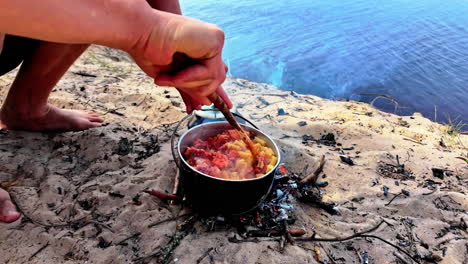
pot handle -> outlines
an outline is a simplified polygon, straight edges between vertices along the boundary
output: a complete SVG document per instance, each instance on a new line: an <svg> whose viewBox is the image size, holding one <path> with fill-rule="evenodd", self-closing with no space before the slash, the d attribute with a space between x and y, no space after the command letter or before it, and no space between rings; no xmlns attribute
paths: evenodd
<svg viewBox="0 0 468 264"><path fill-rule="evenodd" d="M239 114L233 112L233 115L240 118L248 123L253 127L258 130L259 130L259 128L249 120Z"/></svg>
<svg viewBox="0 0 468 264"><path fill-rule="evenodd" d="M177 156L178 150L175 142L177 135L177 133L181 124L186 120L194 116L194 115L193 111L191 114L189 114L180 120L174 129L174 130L171 136L171 150L173 158L177 166L182 171L182 167L180 157ZM258 130L259 130L259 128L249 120L239 114L235 113L231 113L235 116L240 118L248 123L253 127Z"/></svg>
<svg viewBox="0 0 468 264"><path fill-rule="evenodd" d="M194 116L193 111L192 113L187 115L179 121L174 130L171 136L171 150L173 158L177 166L181 171L182 169L181 163L180 159L177 154L178 150L177 151L175 141L178 130L181 124L186 120Z"/></svg>

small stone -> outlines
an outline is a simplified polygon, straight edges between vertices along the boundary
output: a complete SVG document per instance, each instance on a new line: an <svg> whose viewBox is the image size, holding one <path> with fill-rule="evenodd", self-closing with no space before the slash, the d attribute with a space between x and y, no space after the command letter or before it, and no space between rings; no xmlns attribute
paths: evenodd
<svg viewBox="0 0 468 264"><path fill-rule="evenodd" d="M118 144L118 147L117 154L122 155L127 155L132 152L133 148L133 142L128 140L127 138L121 138Z"/></svg>
<svg viewBox="0 0 468 264"><path fill-rule="evenodd" d="M439 178L443 180L446 174L444 169L436 168L432 168L433 176Z"/></svg>
<svg viewBox="0 0 468 264"><path fill-rule="evenodd" d="M99 248L105 248L109 247L112 243L113 242L108 242L107 240L102 237L98 237L99 242L98 245Z"/></svg>
<svg viewBox="0 0 468 264"><path fill-rule="evenodd" d="M172 105L176 107L179 107L181 104L179 101L171 99L172 100L170 100Z"/></svg>
<svg viewBox="0 0 468 264"><path fill-rule="evenodd" d="M384 196L388 196L389 190L389 186L388 188L385 184L382 188L384 193Z"/></svg>
<svg viewBox="0 0 468 264"><path fill-rule="evenodd" d="M301 121L297 123L298 125L302 127L302 126L306 126L307 124L307 122L305 121Z"/></svg>
<svg viewBox="0 0 468 264"><path fill-rule="evenodd" d="M279 108L278 110L278 114L276 115L281 116L288 115L288 112L287 114L283 108Z"/></svg>
<svg viewBox="0 0 468 264"><path fill-rule="evenodd" d="M351 166L355 165L354 164L353 160L349 157L345 156L340 156L341 161Z"/></svg>
<svg viewBox="0 0 468 264"><path fill-rule="evenodd" d="M320 181L316 183L316 186L322 188L326 187L327 185L328 187L328 182L326 181Z"/></svg>

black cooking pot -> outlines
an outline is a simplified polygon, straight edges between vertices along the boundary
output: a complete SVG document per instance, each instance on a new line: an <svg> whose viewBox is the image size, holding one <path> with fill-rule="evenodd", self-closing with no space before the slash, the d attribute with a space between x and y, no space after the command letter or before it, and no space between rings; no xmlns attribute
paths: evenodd
<svg viewBox="0 0 468 264"><path fill-rule="evenodd" d="M278 157L278 160L273 169L269 171L263 176L258 178L241 180L235 180L223 179L211 176L198 171L189 165L182 155L189 146L193 145L194 140L198 138L205 139L219 134L225 130L233 128L226 122L214 122L210 123L205 123L191 128L180 137L176 148L173 148L173 154L180 171L183 192L189 202L195 210L202 214L241 214L256 208L261 201L267 196L271 188L274 177L274 173L280 162L280 153L278 148L272 139L257 129L246 125L241 125L247 130L265 141Z"/></svg>

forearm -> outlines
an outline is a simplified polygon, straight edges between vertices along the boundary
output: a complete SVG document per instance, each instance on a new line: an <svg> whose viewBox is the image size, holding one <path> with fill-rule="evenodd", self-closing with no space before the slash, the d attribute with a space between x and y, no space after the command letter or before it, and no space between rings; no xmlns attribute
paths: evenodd
<svg viewBox="0 0 468 264"><path fill-rule="evenodd" d="M152 8L162 11L180 15L182 14L179 2L179 0L148 0L147 2L149 3Z"/></svg>
<svg viewBox="0 0 468 264"><path fill-rule="evenodd" d="M39 1L23 0L0 0L0 32L54 42L75 44L79 43L86 44L99 44L121 49L128 49L135 45L139 38L144 37L144 31L151 29L161 12L156 12L143 0L43 0Z"/></svg>

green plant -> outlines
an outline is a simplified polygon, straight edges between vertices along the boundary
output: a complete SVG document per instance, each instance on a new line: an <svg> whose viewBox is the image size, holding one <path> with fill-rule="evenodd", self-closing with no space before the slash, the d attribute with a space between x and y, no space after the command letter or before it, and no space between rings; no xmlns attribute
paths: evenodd
<svg viewBox="0 0 468 264"><path fill-rule="evenodd" d="M451 117L447 115L447 118L448 122L446 123L447 129L447 134L451 136L456 136L463 133L463 128L466 126L468 126L468 123L463 122L463 121L459 116L454 119L451 119Z"/></svg>

